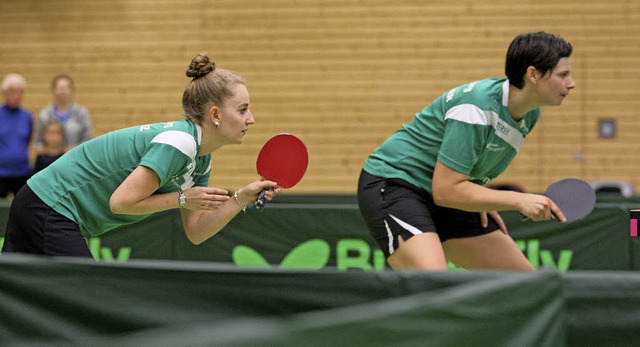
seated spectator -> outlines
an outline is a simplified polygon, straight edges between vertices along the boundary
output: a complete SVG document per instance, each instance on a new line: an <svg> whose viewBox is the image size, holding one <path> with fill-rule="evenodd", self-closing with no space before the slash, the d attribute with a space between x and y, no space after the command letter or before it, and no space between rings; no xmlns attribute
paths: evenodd
<svg viewBox="0 0 640 347"><path fill-rule="evenodd" d="M9 74L3 79L2 87L5 104L0 107L0 198L6 198L10 193L15 195L31 175L31 170L29 162L29 148L33 127L32 113L22 107L22 101L26 83L25 79L19 74Z"/></svg>
<svg viewBox="0 0 640 347"><path fill-rule="evenodd" d="M78 104L73 101L74 91L74 83L70 76L66 75L59 75L53 78L51 89L54 99L53 103L40 111L37 139L37 149L38 153L42 152L44 148L43 138L44 130L44 126L54 119L61 122L64 130L65 146L66 151L92 138L92 127L90 115L86 108Z"/></svg>
<svg viewBox="0 0 640 347"><path fill-rule="evenodd" d="M64 140L64 130L61 122L55 120L46 124L44 128L43 139L43 150L37 155L34 168L34 174L45 168L59 158L65 153Z"/></svg>

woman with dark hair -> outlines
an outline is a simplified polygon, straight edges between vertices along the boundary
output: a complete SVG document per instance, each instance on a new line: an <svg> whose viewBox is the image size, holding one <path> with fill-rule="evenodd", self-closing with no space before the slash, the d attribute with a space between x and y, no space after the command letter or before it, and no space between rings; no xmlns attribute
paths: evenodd
<svg viewBox="0 0 640 347"><path fill-rule="evenodd" d="M140 221L155 212L179 208L187 238L194 244L200 244L214 235L251 202L255 201L264 188L276 188L265 193L268 201L282 190L275 182L259 179L240 189L230 198L225 190L208 186L211 168L211 153L226 145L241 144L254 119L249 107L249 95L243 79L229 71L216 68L206 55L197 55L192 61L186 73L190 80L183 94L183 108L186 115L185 120L132 127L108 133L77 146L30 179L17 195L11 206L3 252L16 252L51 255L92 257L84 239L102 234L119 226Z"/></svg>
<svg viewBox="0 0 640 347"><path fill-rule="evenodd" d="M506 79L490 78L466 84L446 92L417 114L413 120L394 133L367 158L358 183L358 199L361 212L372 234L385 254L391 267L396 270L413 269L447 270L447 259L467 269L491 269L530 270L532 266L508 234L506 226L497 211L516 210L534 221L549 220L554 216L561 221L567 221L558 207L545 196L520 192L489 189L484 186L504 171L517 153L524 139L537 123L543 106L559 106L575 85L570 73L572 46L561 37L543 32L518 35L511 43L506 56Z"/></svg>

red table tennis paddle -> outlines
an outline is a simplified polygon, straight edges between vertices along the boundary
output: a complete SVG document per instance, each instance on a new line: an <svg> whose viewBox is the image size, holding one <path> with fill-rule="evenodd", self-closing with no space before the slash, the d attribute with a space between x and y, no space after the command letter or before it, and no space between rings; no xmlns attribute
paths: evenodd
<svg viewBox="0 0 640 347"><path fill-rule="evenodd" d="M297 137L291 134L283 133L275 136L266 142L259 153L256 164L257 171L260 176L264 178L276 182L281 188L290 188L296 185L303 177L307 169L309 156L307 148L303 142ZM266 201L263 190L254 205L255 208L261 211L264 207Z"/></svg>
<svg viewBox="0 0 640 347"><path fill-rule="evenodd" d="M596 202L596 194L592 187L586 182L582 180L574 178L569 178L555 182L548 186L544 195L551 199L560 209L569 222L581 219L587 216L594 209ZM526 216L522 220L529 220Z"/></svg>

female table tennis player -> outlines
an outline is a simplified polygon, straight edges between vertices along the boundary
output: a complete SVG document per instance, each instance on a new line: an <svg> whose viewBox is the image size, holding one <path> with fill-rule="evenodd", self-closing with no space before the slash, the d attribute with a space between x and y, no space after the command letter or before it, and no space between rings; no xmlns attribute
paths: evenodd
<svg viewBox="0 0 640 347"><path fill-rule="evenodd" d="M506 79L486 79L457 87L442 95L416 115L413 121L398 130L370 155L363 166L358 187L358 200L363 217L393 269L416 269L447 270L447 259L464 268L526 270L533 268L510 236L497 210L517 210L534 221L548 220L554 215L565 222L561 211L550 199L542 195L488 189L482 186L503 172L516 154L524 139L540 117L540 106L559 106L575 85L570 73L572 46L560 37L542 32L519 35L511 43L506 56Z"/></svg>
<svg viewBox="0 0 640 347"><path fill-rule="evenodd" d="M50 255L92 257L84 238L99 235L119 226L136 222L158 211L180 208L184 227L188 239L195 244L200 244L218 232L265 188L276 188L266 192L266 199L271 200L281 189L271 180L257 180L240 189L231 199L225 190L207 186L210 174L211 153L228 144L241 144L254 118L249 109L249 95L242 78L229 71L216 68L206 55L197 55L191 62L186 74L191 79L183 94L183 108L187 119L173 122L145 125L115 131L93 139L73 149L47 168L32 177L16 196L11 206L3 252L17 252Z"/></svg>

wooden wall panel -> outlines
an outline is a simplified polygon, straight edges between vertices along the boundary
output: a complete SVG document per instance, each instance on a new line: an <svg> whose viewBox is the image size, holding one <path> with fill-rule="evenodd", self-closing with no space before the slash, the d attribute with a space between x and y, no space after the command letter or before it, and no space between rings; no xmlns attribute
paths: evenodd
<svg viewBox="0 0 640 347"><path fill-rule="evenodd" d="M212 185L235 189L256 178L254 163L261 144L278 132L294 132L309 144L311 162L307 175L293 193L353 193L361 164L373 149L432 100L456 85L483 78L503 76L505 50L513 37L522 32L543 30L560 34L574 45L573 66L577 87L561 107L543 109L543 119L527 139L518 157L499 181L517 182L528 191L542 191L551 181L571 175L589 180L608 179L629 180L640 189L640 125L637 111L640 107L640 3L631 1L570 0L560 3L549 0L510 1L504 0L478 1L286 0L259 1L247 0L205 1L141 0L84 1L76 0L25 0L0 2L0 75L19 71L29 82L25 105L36 112L50 102L49 81L56 73L70 73L77 82L77 100L91 110L97 135L122 127L182 118L180 98L187 79L183 74L193 54L207 51L218 65L238 72L247 79L256 121L243 145L224 148L214 154ZM612 118L618 121L618 137L604 140L597 136L599 118Z"/></svg>

